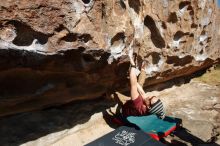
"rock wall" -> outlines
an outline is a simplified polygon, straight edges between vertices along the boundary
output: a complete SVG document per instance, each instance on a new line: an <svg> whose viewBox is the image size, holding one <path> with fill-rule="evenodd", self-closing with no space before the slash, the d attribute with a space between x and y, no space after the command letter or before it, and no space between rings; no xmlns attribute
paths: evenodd
<svg viewBox="0 0 220 146"><path fill-rule="evenodd" d="M63 104L74 100L93 99L99 97L104 94L109 90L127 89L128 83L126 78L129 65L127 54L129 48L133 42L134 51L137 55L137 65L140 67L143 60L147 61L148 65L145 70L148 76L145 86L160 83L177 77L186 76L200 70L205 69L211 66L219 60L220 54L218 42L219 34L219 23L217 23L218 11L215 0L188 0L184 1L176 0L79 0L21 0L17 1L9 0L0 1L0 103L0 116L1 116Z"/></svg>

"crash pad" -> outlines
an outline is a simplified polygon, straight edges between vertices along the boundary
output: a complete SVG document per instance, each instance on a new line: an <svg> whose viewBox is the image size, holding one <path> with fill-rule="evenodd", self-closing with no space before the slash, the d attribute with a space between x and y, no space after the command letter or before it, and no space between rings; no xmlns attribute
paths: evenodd
<svg viewBox="0 0 220 146"><path fill-rule="evenodd" d="M146 116L131 116L127 117L127 120L128 122L133 124L145 132L151 135L154 139L158 140L163 137L169 135L172 131L176 129L177 125L180 121L180 119L172 117L166 116L164 119L160 119L158 116L154 115L148 115Z"/></svg>
<svg viewBox="0 0 220 146"><path fill-rule="evenodd" d="M86 145L87 146L165 146L165 144L164 144L159 141L157 141L150 136L146 133L139 129L137 129L133 127L122 126L109 133Z"/></svg>

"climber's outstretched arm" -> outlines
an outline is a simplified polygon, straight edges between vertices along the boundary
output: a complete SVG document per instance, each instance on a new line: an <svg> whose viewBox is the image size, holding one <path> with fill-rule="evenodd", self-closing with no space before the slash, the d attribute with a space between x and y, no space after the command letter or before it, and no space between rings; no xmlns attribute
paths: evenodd
<svg viewBox="0 0 220 146"><path fill-rule="evenodd" d="M130 56L129 58L130 58L131 67L129 76L130 78L131 93L131 97L133 101L134 100L137 98L138 98L139 95L137 87L137 78L135 70L136 70L135 65L135 61L134 63L133 57Z"/></svg>
<svg viewBox="0 0 220 146"><path fill-rule="evenodd" d="M142 87L138 82L137 84L137 89L140 95L144 98L146 97L146 94Z"/></svg>

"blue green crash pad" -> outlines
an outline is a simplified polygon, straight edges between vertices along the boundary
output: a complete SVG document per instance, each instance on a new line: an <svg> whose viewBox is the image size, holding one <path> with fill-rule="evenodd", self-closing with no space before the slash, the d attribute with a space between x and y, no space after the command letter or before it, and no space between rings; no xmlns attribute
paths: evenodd
<svg viewBox="0 0 220 146"><path fill-rule="evenodd" d="M171 132L176 129L177 123L178 123L182 120L173 117L169 117L167 116L163 119L158 118L156 115L149 115L147 116L131 116L127 117L127 121L132 124L133 124L145 132L149 134L154 138L158 140L162 137L167 136Z"/></svg>

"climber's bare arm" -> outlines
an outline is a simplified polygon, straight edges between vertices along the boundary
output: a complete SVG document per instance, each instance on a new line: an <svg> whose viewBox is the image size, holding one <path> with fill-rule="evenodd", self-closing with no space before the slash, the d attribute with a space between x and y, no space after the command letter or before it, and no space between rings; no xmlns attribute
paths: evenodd
<svg viewBox="0 0 220 146"><path fill-rule="evenodd" d="M140 95L144 98L146 98L146 94L142 87L138 82L137 84L137 89Z"/></svg>
<svg viewBox="0 0 220 146"><path fill-rule="evenodd" d="M131 97L133 101L134 100L137 98L138 98L139 95L137 87L137 77L135 71L136 70L135 67L135 63L133 59L133 56L130 56L129 59L130 59L131 67L129 76L130 78L131 93Z"/></svg>
<svg viewBox="0 0 220 146"><path fill-rule="evenodd" d="M135 100L139 95L137 88L137 76L136 78L135 68L133 67L131 67L130 72L130 80L131 92L131 96L132 100Z"/></svg>

